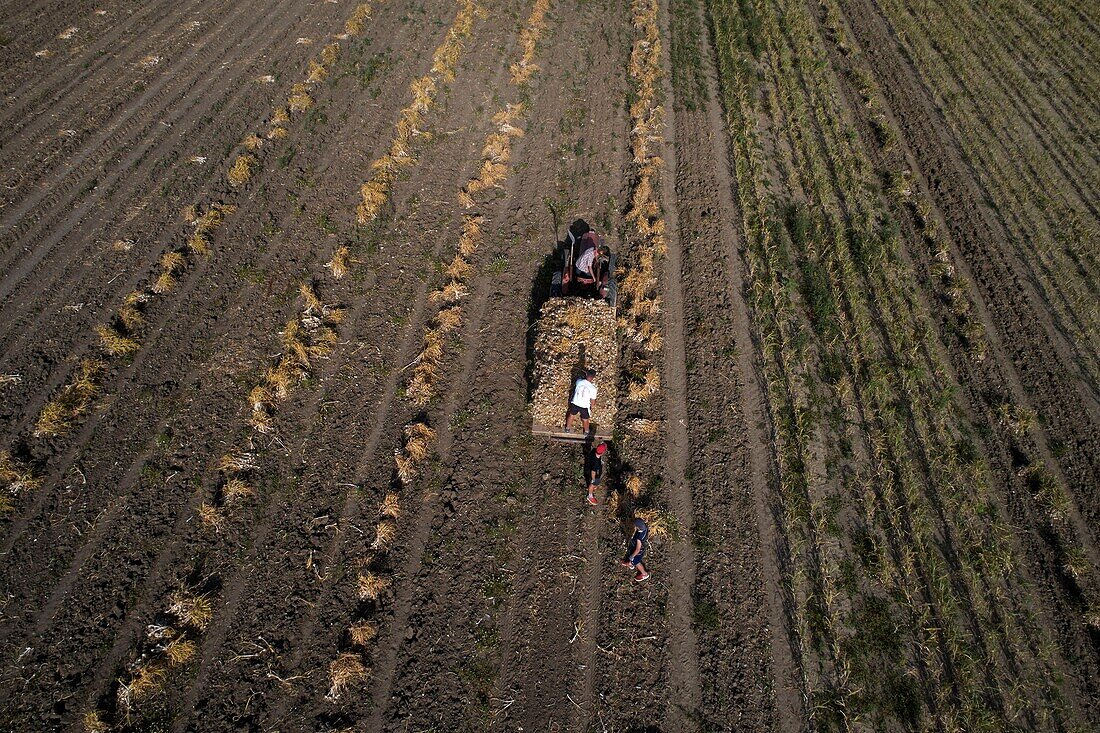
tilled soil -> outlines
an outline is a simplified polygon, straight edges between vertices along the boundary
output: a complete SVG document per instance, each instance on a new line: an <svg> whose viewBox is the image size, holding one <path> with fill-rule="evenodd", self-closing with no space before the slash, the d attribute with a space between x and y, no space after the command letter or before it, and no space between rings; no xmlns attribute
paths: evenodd
<svg viewBox="0 0 1100 733"><path fill-rule="evenodd" d="M647 412L664 426L642 453L658 470L653 482L680 531L652 541L646 557L653 578L637 585L619 564L627 534L609 505L624 488L616 469L619 434L596 508L584 504L583 449L532 438L527 384L529 335L545 262L569 221L581 215L621 247L632 197L630 135L632 8L627 0L553 1L535 48L537 71L527 86L510 83L531 2L484 2L451 78L443 78L413 153L378 221L356 223L359 188L389 144L414 79L430 73L459 6L451 0L377 1L361 35L341 32L357 4L348 0L211 2L0 0L0 178L0 374L19 378L0 382L0 445L43 480L14 496L0 536L0 725L7 730L79 730L88 711L104 710L117 729L220 730L804 730L809 716L783 598L775 511L776 470L757 332L747 298L742 224L707 8L682 0L662 4L660 25L665 57L662 201L670 250L660 265L663 318L662 389ZM980 294L979 312L993 347L978 365L953 341L945 348L973 419L996 425L995 397L1008 393L1042 416L1036 440L996 429L980 441L1017 526L1028 580L1041 589L1041 619L1057 630L1076 705L1096 697L1097 635L1079 622L1082 599L1063 571L1018 473L1020 451L1041 455L1072 490L1089 558L1095 562L1098 393L982 198L980 186L873 1L843 0L844 21L865 48L903 138L901 154L932 201ZM180 212L220 202L237 206L172 291L149 303L140 350L110 361L101 394L67 437L35 437L35 419L84 358L99 353L95 331L191 232ZM324 281L323 299L345 309L337 343L277 411L270 435L249 429L248 393L281 352L284 325L300 313L299 285L327 277L326 263L339 245L351 250L350 275ZM422 409L411 406L403 391L434 308L428 294L440 283L466 214L485 217L461 329L448 344L439 396ZM190 659L130 718L117 709L118 687L148 652L149 626L163 620L166 599L183 586L207 592L214 612ZM266 141L256 173L244 189L231 187L224 174L247 134L260 133L322 47L336 37L342 48L327 80L312 86L313 108L292 119L285 139ZM494 112L524 104L506 178L468 210L457 194L477 172ZM243 446L258 455L251 498L214 531L196 515L219 483L218 458ZM329 664L349 650L348 625L366 620L377 626L364 675L342 691L332 689ZM403 487L393 469L405 424L420 420L438 436L418 479ZM380 500L401 489L396 539L384 554L373 546ZM376 600L359 597L355 576L368 565L391 581ZM925 281L928 305L946 331L951 317ZM854 114L861 135L874 137L867 117ZM927 266L929 253L913 250L905 256Z"/></svg>

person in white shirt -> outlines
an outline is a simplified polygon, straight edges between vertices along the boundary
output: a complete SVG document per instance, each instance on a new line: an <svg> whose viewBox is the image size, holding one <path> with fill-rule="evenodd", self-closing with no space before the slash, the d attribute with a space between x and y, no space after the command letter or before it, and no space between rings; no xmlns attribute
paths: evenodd
<svg viewBox="0 0 1100 733"><path fill-rule="evenodd" d="M598 391L597 386L593 383L597 372L593 369L586 369L584 377L576 381L573 393L567 413L565 430L570 431L576 415L581 417L583 431L586 435L589 431L589 422Z"/></svg>

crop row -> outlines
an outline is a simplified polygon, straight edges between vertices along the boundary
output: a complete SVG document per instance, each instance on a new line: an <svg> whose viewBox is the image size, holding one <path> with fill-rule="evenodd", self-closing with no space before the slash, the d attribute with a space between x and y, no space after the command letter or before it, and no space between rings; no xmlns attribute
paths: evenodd
<svg viewBox="0 0 1100 733"><path fill-rule="evenodd" d="M471 283L475 270L473 259L483 239L483 215L468 214L464 216L453 259L444 271L445 281L429 294L428 301L434 310L428 321L413 371L404 388L404 395L412 407L419 411L417 419L405 426L402 446L394 451L394 480L380 503L374 539L367 555L358 559L357 592L364 605L358 609L329 668L330 684L328 699L335 701L349 687L367 677L369 659L377 628L373 619L381 607L383 595L393 584L386 570L385 556L397 536L397 520L401 513L401 492L409 489L424 470L424 465L434 450L437 436L424 411L438 394L437 382L441 375L447 347L452 346L463 323L462 300L469 296ZM509 176L513 140L525 134L520 126L525 108L522 103L506 103L492 118L492 129L483 142L477 172L457 191L456 200L467 209L487 204L489 191L500 187ZM521 58L510 67L512 85L527 85L538 71L534 57L549 8L549 0L536 0L520 34Z"/></svg>
<svg viewBox="0 0 1100 733"><path fill-rule="evenodd" d="M161 257L156 270L150 274L147 285L128 294L108 322L97 325L94 330L98 343L98 355L80 358L76 371L45 405L37 417L31 436L35 438L49 438L67 435L91 408L103 389L110 363L133 356L142 346L148 308L155 300L169 294L201 258L210 256L214 234L236 209L236 205L222 201L208 201L185 208L182 216L192 230ZM267 142L285 138L291 115L303 112L314 104L308 90L326 77L341 51L338 41L360 33L371 11L371 2L364 2L357 5L346 21L342 31L311 60L304 81L294 84L285 104L272 109L266 134ZM237 155L225 174L232 188L243 187L254 173L268 144L260 135L250 134L240 144L246 151Z"/></svg>
<svg viewBox="0 0 1100 733"><path fill-rule="evenodd" d="M463 0L456 18L448 31L445 39L432 56L433 64L429 72L411 83L413 99L401 112L388 152L373 162L370 178L360 187L361 201L358 210L359 224L369 224L381 213L389 197L390 192L402 169L415 164L416 157L411 145L415 138L424 134L419 129L439 90L439 82L453 80L456 64L463 47L464 40L470 33L480 8L474 0Z"/></svg>
<svg viewBox="0 0 1100 733"><path fill-rule="evenodd" d="M1086 599L1085 622L1090 625L1098 624L1097 578L1086 558L1079 534L1072 521L1073 507L1067 490L1036 454L1037 450L1028 435L1036 428L1036 415L1030 408L1012 403L1008 398L1002 398L993 408L993 419L1007 436L1007 443L1018 453L1025 493L1031 496L1038 522L1056 539L1055 546L1065 573L1075 582ZM941 231L928 196L913 184L908 169L897 172L886 171L883 177L888 198L898 216L910 216L919 230L921 240L927 246L932 263L931 280L955 321L954 330L960 335L971 357L980 364L986 358L988 346L983 327L974 309L970 285L958 272L946 234ZM870 112L875 135L885 154L895 160L904 162L904 155L896 150L898 137L889 122L873 77L864 67L861 48L849 38L841 23L839 10L833 0L823 0L828 28L839 47L855 66L856 84L862 100Z"/></svg>
<svg viewBox="0 0 1100 733"><path fill-rule="evenodd" d="M823 496L822 475L815 452L823 441L815 429L810 376L807 367L813 359L791 288L786 287L784 273L791 264L784 257L780 213L768 185L768 168L756 124L759 80L755 72L762 50L762 20L752 3L736 8L729 4L712 4L715 41L719 56L722 89L733 146L737 188L741 210L750 303L762 353L765 383L773 427L782 538L780 564L783 574L783 587L795 659L801 673L805 710L812 723L838 709L843 722L853 694L850 666L835 629L838 612L835 587L836 543L826 536L832 496ZM822 649L824 659L811 668L815 646ZM778 94L773 86L762 93Z"/></svg>
<svg viewBox="0 0 1100 733"><path fill-rule="evenodd" d="M849 132L819 35L805 9L794 2L760 2L749 4L714 3L712 9L745 232L750 298L762 347L768 400L774 426L784 550L785 592L795 652L803 674L807 714L819 727L851 729L881 724L867 717L889 715L916 723L975 730L1014 724L1028 714L1049 723L1062 714L1057 690L1044 679L1052 660L1031 649L1049 649L1049 641L1033 625L1017 629L1010 531L992 512L987 466L966 447L972 429L956 404L929 318L912 289L899 238L869 185L870 165ZM764 148L772 150L783 184L773 191ZM776 124L761 130L756 121L762 111ZM1025 709L1032 693L1043 702L1033 710Z"/></svg>
<svg viewBox="0 0 1100 733"><path fill-rule="evenodd" d="M658 474L661 461L655 450L662 435L662 424L654 399L661 390L661 373L657 362L663 345L662 310L658 272L659 261L667 251L667 228L660 201L664 115L662 82L664 78L663 50L659 20L660 4L657 0L633 0L631 22L634 33L628 70L633 89L630 107L631 197L626 214L626 236L620 262L625 265L619 279L618 332L626 339L620 347L620 379L626 386L619 391L626 403L634 405L633 414L623 423L621 456L624 481L612 481L612 486L622 486L609 496L608 511L612 517L645 519L654 538L673 535L677 531L676 518L651 495L660 482Z"/></svg>
<svg viewBox="0 0 1100 733"><path fill-rule="evenodd" d="M275 431L274 417L280 404L308 377L314 375L317 361L328 356L338 341L337 327L343 320L344 310L336 306L323 303L317 291L319 279L301 285L302 309L281 331L282 353L248 394L249 422L253 434L269 434ZM247 481L258 469L259 449L250 434L240 448L225 455L216 465L221 477L213 496L201 503L197 513L203 524L215 532L226 526L230 512L255 493ZM451 80L463 46L462 39L469 34L473 8L465 2L434 57L432 75ZM118 686L119 691L132 690L135 681L142 681L149 677L147 669L170 669L174 662L165 653L147 660L145 653ZM344 276L349 263L341 261L339 249L327 266L334 280ZM212 606L215 598L212 590L202 594L191 593L190 597ZM367 17L358 11L347 23L361 28ZM312 68L311 76L323 78L323 74ZM417 96L417 81L410 90ZM198 634L205 630L204 626L193 630ZM149 692L155 692L157 688L150 685ZM395 517L398 509L395 505L392 509ZM298 104L309 106L303 99ZM462 31L456 37L455 28Z"/></svg>
<svg viewBox="0 0 1100 733"><path fill-rule="evenodd" d="M216 463L218 479L213 491L202 500L195 513L208 530L219 533L225 530L234 512L256 493L251 481L258 471L262 448L253 437L274 432L273 417L279 406L303 380L315 373L318 362L330 354L337 341L336 327L343 319L343 309L320 302L313 283L305 283L300 290L303 308L287 324L281 334L283 352L248 394L251 430L240 446L224 454ZM190 661L197 651L197 645L213 616L217 584L214 576L184 582L168 598L143 637L137 656L99 708L88 713L85 720L89 731L109 730L108 723L125 725L143 702L161 692L171 672Z"/></svg>
<svg viewBox="0 0 1100 733"><path fill-rule="evenodd" d="M0 494L0 517L14 511L13 499L23 492L36 490L41 484L41 479L34 474L28 466L5 450L0 452L0 482L3 486L3 490Z"/></svg>
<svg viewBox="0 0 1100 733"><path fill-rule="evenodd" d="M834 284L863 283L874 288L876 300L867 300L861 313L857 289L843 294L855 327L845 337L845 344L864 343L867 356L876 344L867 337L876 326L885 331L881 345L894 373L882 368L882 383L870 382L861 400L879 414L899 420L881 420L881 428L895 458L902 457L907 433L915 432L922 438L908 468L902 464L902 504L910 514L909 531L919 540L927 533L927 567L936 602L944 609L964 610L971 603L984 621L983 594L1008 568L1007 527L996 521L984 520L983 511L989 504L988 478L983 465L963 465L949 452L955 439L968 425L954 415L954 407L938 391L946 376L926 317L915 297L902 285L909 278L899 255L900 240L884 218L879 223L882 251L877 253L857 237L853 238L849 264L844 264L844 249L837 247L839 269L833 270ZM845 150L848 132L836 125L839 113L827 114L833 88L815 90L813 83L809 86L818 122L830 139L812 160L829 159L837 178L837 189L857 227L881 216L878 203L864 195L859 176L867 169L856 150ZM797 58L810 60L819 43L795 15L788 32ZM961 557L955 575L936 566L941 561L932 550L934 540L941 532L954 544ZM892 380L898 393L925 397L911 402L907 414L890 415L896 402L888 390ZM975 635L975 650L982 651L984 629L976 628L973 619L960 618L960 628ZM975 688L998 663L997 653L986 650L985 669L974 671ZM923 464L932 464L930 473L944 483L920 486L916 478ZM923 514L944 510L950 524L938 528ZM954 582L957 599L941 591L939 577ZM853 373L879 365L869 359L853 362ZM988 699L990 692L976 689L973 700L963 702L980 708L980 696ZM1015 714L1022 705L1009 694L1007 701L1016 705ZM824 175L814 171L817 186ZM1019 650L1009 649L1005 654L1010 657ZM1014 638L1006 647L1020 643ZM838 208L831 215L841 216Z"/></svg>
<svg viewBox="0 0 1100 733"><path fill-rule="evenodd" d="M197 643L211 620L216 596L216 580L211 576L194 581L185 581L167 600L141 641L138 655L97 708L86 713L83 726L90 732L108 731L115 725L127 725L141 703L160 693L170 673L190 661L197 651ZM280 333L283 351L248 395L249 422L253 434L266 435L275 430L273 419L280 403L287 399L293 390L316 370L317 362L330 354L337 341L336 326L343 320L343 309L321 302L315 281L301 284L302 308ZM216 463L219 479L213 493L202 501L195 513L206 527L218 533L225 528L233 510L255 494L249 480L259 468L259 449L250 434L240 448L228 452ZM337 57L339 46L333 41L310 64L307 81L294 85L285 107L276 108L271 116L267 139L284 138L290 110L300 112L314 104L307 87L323 80ZM224 204L215 204L202 216L193 218L194 232L187 245L192 256L207 253L211 234L227 211ZM370 3L361 3L353 11L338 38L361 32L370 15ZM228 171L231 185L245 185L248 176L233 177L243 156L256 157L258 136L250 136L243 145L253 152L240 154ZM250 173L254 163L244 165Z"/></svg>
<svg viewBox="0 0 1100 733"><path fill-rule="evenodd" d="M1100 311L1095 284L1100 265L1089 243L1097 238L1095 212L1088 208L1096 190L1095 159L1087 140L1059 147L1043 137L1065 127L1065 120L1041 118L1033 123L1033 101L1048 99L1048 88L1012 71L1012 62L994 49L993 24L982 21L960 25L958 13L928 3L919 15L893 0L883 0L879 4L942 107L962 149L973 163L980 183L994 201L1025 263L1034 272L1042 293L1063 326L1072 334L1071 342L1094 380L1100 373ZM1074 119L1084 100L1068 99L1070 121Z"/></svg>

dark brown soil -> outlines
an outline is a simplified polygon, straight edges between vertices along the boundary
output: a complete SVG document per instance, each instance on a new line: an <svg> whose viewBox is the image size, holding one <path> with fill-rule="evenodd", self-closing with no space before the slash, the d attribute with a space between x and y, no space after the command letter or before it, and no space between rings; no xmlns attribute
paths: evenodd
<svg viewBox="0 0 1100 733"><path fill-rule="evenodd" d="M742 222L706 4L667 0L660 21L666 57L662 200L671 249L660 265L664 332L661 393L648 409L665 427L643 453L680 534L651 543L649 582L635 585L619 562L627 535L606 505L623 480L613 469L594 509L585 504L581 449L531 437L525 378L531 306L546 258L570 219L582 215L620 246L632 194L629 62L635 36L629 0L553 1L534 58L540 69L527 87L508 83L530 1L487 2L464 46L454 79L442 82L416 153L379 221L358 226L359 188L389 144L412 81L427 73L458 7L452 0L378 1L362 35L345 38L330 77L311 91L316 104L263 149L260 168L244 189L233 189L224 174L247 134L260 132L323 45L339 35L355 1L0 0L0 374L19 378L0 383L0 447L34 470L42 485L10 496L14 508L0 519L0 729L80 731L83 714L100 709L117 730L223 731L432 730L617 731L802 731L810 724L784 596L775 505L776 466L758 333L748 301ZM1076 705L1099 695L1098 635L1080 622L1084 598L1059 565L1058 548L1025 493L1019 456L1041 457L1070 489L1090 562L1100 535L1100 400L1075 347L1056 324L957 144L874 1L842 0L845 23L865 50L902 139L899 149L875 164L912 167L980 298L976 306L992 346L986 362L968 360L961 340L944 343L971 420L992 426L979 442L1020 540L1021 564L1044 605L1036 610L1057 634ZM461 331L449 344L439 397L419 411L402 392L433 310L429 297L453 253L464 213L457 192L477 171L494 112L515 101L525 105L506 180L472 210L486 219ZM100 353L94 327L109 320L129 293L154 281L161 258L189 236L182 209L218 201L238 207L170 293L149 303L140 350L109 362L101 394L67 437L35 437L34 422L83 359ZM352 273L329 283L324 298L347 309L335 348L279 409L273 434L250 431L247 395L281 350L281 330L299 312L298 285L319 277L339 244L352 249ZM214 613L192 659L173 672L147 705L128 719L114 705L120 680L149 654L148 626L163 622L166 598L183 586L209 593ZM379 500L397 485L392 462L405 424L425 420L439 436L421 477L404 491L394 547L372 565L392 582L377 602L359 599L355 576L372 549ZM244 444L262 457L252 480L256 494L215 533L195 513L215 491L218 458ZM364 618L377 625L366 677L332 700L329 664L349 647L347 626ZM1042 426L1024 439L999 426L995 411L1003 396L1035 409ZM922 296L945 333L952 319L930 281L921 281ZM874 133L852 86L845 101L869 150ZM926 270L931 254L913 249L905 256ZM843 77L846 59L833 48L829 57Z"/></svg>

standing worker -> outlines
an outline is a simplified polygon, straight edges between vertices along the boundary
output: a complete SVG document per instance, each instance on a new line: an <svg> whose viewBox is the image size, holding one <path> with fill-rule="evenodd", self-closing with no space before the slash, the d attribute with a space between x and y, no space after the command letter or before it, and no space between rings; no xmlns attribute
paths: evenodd
<svg viewBox="0 0 1100 733"><path fill-rule="evenodd" d="M595 493L598 489L602 480L603 466L603 458L607 451L607 443L602 441L596 445L589 458L586 469L587 487L587 503L594 506L597 505L597 499Z"/></svg>
<svg viewBox="0 0 1100 733"><path fill-rule="evenodd" d="M576 415L580 415L584 434L588 434L591 414L598 391L593 381L597 372L593 369L586 369L583 377L576 382L566 418L565 430L570 431Z"/></svg>
<svg viewBox="0 0 1100 733"><path fill-rule="evenodd" d="M633 522L634 533L629 542L627 552L620 564L624 567L632 568L636 571L634 578L634 582L642 582L649 579L650 575L646 570L643 562L648 536L649 528L643 519L636 517Z"/></svg>

